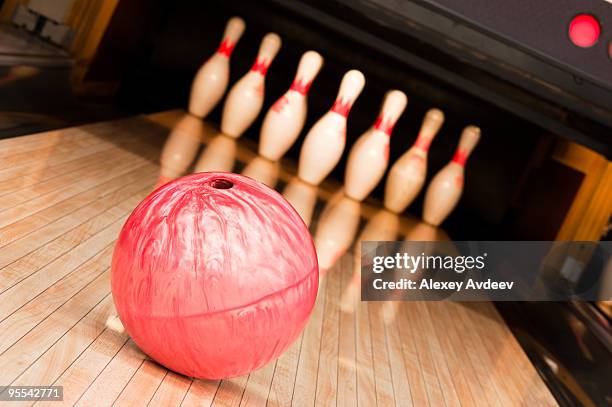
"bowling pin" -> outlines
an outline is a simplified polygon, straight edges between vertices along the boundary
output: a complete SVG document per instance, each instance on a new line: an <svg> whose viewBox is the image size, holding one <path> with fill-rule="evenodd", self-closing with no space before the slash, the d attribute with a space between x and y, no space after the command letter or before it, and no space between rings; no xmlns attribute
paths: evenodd
<svg viewBox="0 0 612 407"><path fill-rule="evenodd" d="M295 78L289 90L275 102L265 116L260 133L259 151L260 155L274 161L280 159L296 141L304 125L307 113L307 94L313 81L319 72L323 63L321 55L314 51L307 51L300 60Z"/></svg>
<svg viewBox="0 0 612 407"><path fill-rule="evenodd" d="M386 181L384 199L384 205L387 209L396 213L401 213L409 206L416 197L422 188L426 177L427 167L427 157L429 146L441 127L444 121L444 115L442 111L438 109L431 109L427 111L422 123L418 138L412 147L397 160L392 166Z"/></svg>
<svg viewBox="0 0 612 407"><path fill-rule="evenodd" d="M222 114L221 127L222 132L232 137L240 137L256 119L261 110L264 101L265 77L268 69L280 48L281 44L281 39L277 34L269 33L263 39L255 62L250 71L237 82L231 89L225 101Z"/></svg>
<svg viewBox="0 0 612 407"><path fill-rule="evenodd" d="M428 187L425 197L423 219L428 223L435 226L441 224L444 220L456 206L459 200L463 190L464 180L464 169L466 161L480 139L480 129L475 126L469 126L464 129L460 139L459 144L452 161L448 164L435 175Z"/></svg>
<svg viewBox="0 0 612 407"><path fill-rule="evenodd" d="M330 173L340 160L346 143L346 128L349 111L365 85L365 79L362 73L356 70L352 70L344 74L337 97L330 111L321 117L308 132L301 149L297 175L303 180L312 184L317 185Z"/></svg>
<svg viewBox="0 0 612 407"><path fill-rule="evenodd" d="M395 124L407 105L407 98L405 94L397 89L387 93L377 120L372 129L368 131L359 138L353 146L350 152L345 172L345 193L349 197L360 201L367 197L380 181L384 174L388 164L389 152L389 140Z"/></svg>
<svg viewBox="0 0 612 407"><path fill-rule="evenodd" d="M232 51L243 34L245 27L244 21L238 17L233 17L228 22L224 34L223 39L216 53L206 61L198 71L193 81L191 91L188 109L190 113L200 118L204 118L218 103L221 99L228 85L230 68L229 61Z"/></svg>
<svg viewBox="0 0 612 407"><path fill-rule="evenodd" d="M195 157L205 136L205 124L198 118L189 114L185 114L172 129L163 147L160 159L160 172L157 187L167 182L180 176L188 169Z"/></svg>
<svg viewBox="0 0 612 407"><path fill-rule="evenodd" d="M220 133L219 133L211 139L204 148L194 168L194 172L207 172L211 171L224 172L230 172L234 169L237 146L237 140Z"/></svg>

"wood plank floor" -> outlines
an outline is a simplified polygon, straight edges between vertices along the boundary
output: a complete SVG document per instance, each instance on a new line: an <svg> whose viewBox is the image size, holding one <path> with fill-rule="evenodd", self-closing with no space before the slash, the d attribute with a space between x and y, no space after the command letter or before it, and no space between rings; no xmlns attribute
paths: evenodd
<svg viewBox="0 0 612 407"><path fill-rule="evenodd" d="M446 238L444 232L382 210L374 201L361 204L345 199L332 181L314 189L295 180L292 163L274 164L255 159L254 146L246 140L237 143L216 134L212 128L198 124L178 110L159 114L56 131L0 141L0 385L64 385L64 402L37 403L52 405L104 406L108 405L213 406L375 406L545 406L557 404L492 304L486 303L461 304L446 302L359 302L359 240ZM181 122L181 130L171 133L175 139L194 137L197 142L178 142L190 150L185 152L200 168L243 171L277 188L294 204L311 228L324 265L316 307L302 335L279 359L246 376L220 381L195 380L170 372L145 356L127 335L108 328L106 321L115 315L110 288L110 260L116 236L132 209L152 190L160 174L159 155L170 128ZM179 166L171 171L190 171ZM199 143L204 147L198 159Z"/></svg>

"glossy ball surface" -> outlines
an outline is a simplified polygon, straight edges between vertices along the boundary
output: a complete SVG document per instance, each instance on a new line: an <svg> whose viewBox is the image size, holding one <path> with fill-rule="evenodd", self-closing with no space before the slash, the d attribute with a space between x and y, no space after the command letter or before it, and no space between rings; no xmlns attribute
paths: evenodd
<svg viewBox="0 0 612 407"><path fill-rule="evenodd" d="M307 228L297 213L279 193L254 180L237 174L223 173L199 173L175 180L157 189L141 202L129 217L120 233L113 256L111 275L112 292L117 311L127 331L142 351L167 368L189 376L212 379L226 378L246 374L277 358L300 334L313 308L318 288L318 263L312 239Z"/></svg>

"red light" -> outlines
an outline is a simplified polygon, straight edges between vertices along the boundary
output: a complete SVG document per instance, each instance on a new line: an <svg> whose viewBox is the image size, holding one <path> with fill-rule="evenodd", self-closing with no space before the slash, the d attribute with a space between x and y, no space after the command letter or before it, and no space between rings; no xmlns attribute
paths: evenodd
<svg viewBox="0 0 612 407"><path fill-rule="evenodd" d="M569 26L569 36L572 42L578 47L587 48L593 46L597 41L601 33L601 29L598 21L593 16L586 14L580 14L573 18Z"/></svg>

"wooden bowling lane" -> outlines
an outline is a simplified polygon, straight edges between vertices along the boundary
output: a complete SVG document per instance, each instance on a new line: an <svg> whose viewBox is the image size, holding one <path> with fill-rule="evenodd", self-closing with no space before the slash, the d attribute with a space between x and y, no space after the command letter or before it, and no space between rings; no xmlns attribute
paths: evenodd
<svg viewBox="0 0 612 407"><path fill-rule="evenodd" d="M97 406L114 405L253 406L355 406L387 405L408 406L525 406L556 405L554 399L491 303L458 304L454 303L360 302L355 274L358 243L341 246L334 263L321 278L319 295L310 321L297 341L277 360L249 375L221 381L195 380L170 372L145 356L126 334L107 329L106 320L115 315L109 286L110 260L115 239L128 214L153 188L159 172L158 158L169 128L181 118L183 112L172 111L0 141L0 353L0 385L63 385L64 402L37 403L52 406L64 405ZM377 215L391 226L355 231L355 236L395 233L396 225L398 237L433 232L411 220ZM330 225L322 228L320 215L337 185L325 183L316 190L319 209L313 211L311 226L313 232L336 233ZM237 167L244 168L255 156L255 146L247 140L239 140L235 158ZM295 172L295 165L283 162L277 187L282 190ZM359 211L366 221L380 211L379 206L365 201ZM11 406L31 403L1 403Z"/></svg>

